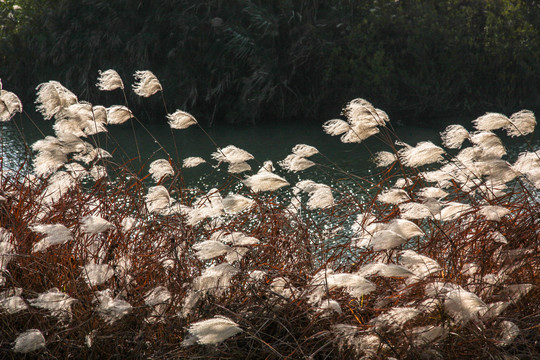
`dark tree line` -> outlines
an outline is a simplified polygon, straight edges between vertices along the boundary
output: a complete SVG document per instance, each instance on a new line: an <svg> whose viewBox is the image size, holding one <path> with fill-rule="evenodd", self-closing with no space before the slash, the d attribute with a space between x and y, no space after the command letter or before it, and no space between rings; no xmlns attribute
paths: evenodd
<svg viewBox="0 0 540 360"><path fill-rule="evenodd" d="M524 107L535 108L540 102L540 2L512 0L383 0L375 1L325 0L281 0L277 1L221 0L39 0L6 0L0 3L0 74L5 86L32 101L34 86L43 81L58 80L84 99L97 103L121 101L121 95L100 93L95 86L98 70L116 69L128 84L133 82L132 74L137 70L152 70L161 81L169 111L180 108L191 112L203 122L251 123L267 121L324 120L336 113L347 100L362 96L400 119L427 123L439 117L490 111L508 112ZM132 95L131 106L141 106L152 117L163 119L161 99L137 99Z"/></svg>

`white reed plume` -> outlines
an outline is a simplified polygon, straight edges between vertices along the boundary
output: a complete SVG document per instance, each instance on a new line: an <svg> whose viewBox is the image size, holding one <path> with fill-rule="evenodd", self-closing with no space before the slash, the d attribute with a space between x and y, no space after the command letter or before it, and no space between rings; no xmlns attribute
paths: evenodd
<svg viewBox="0 0 540 360"><path fill-rule="evenodd" d="M465 139L468 139L470 136L469 132L461 125L453 124L455 125L450 125L446 128L444 132L440 133L443 145L448 148L455 149L460 149Z"/></svg>
<svg viewBox="0 0 540 360"><path fill-rule="evenodd" d="M188 216L188 224L194 225L203 220L210 217L218 217L223 215L224 209L221 195L217 189L213 188L206 195L202 196L196 200L193 204L193 208L189 211Z"/></svg>
<svg viewBox="0 0 540 360"><path fill-rule="evenodd" d="M206 162L203 158L199 157L188 157L183 160L183 167L186 168L190 168L195 167L201 164Z"/></svg>
<svg viewBox="0 0 540 360"><path fill-rule="evenodd" d="M460 289L456 289L448 292L445 296L444 307L453 318L458 322L464 323L478 316L480 311L486 311L487 306L476 294Z"/></svg>
<svg viewBox="0 0 540 360"><path fill-rule="evenodd" d="M45 190L42 194L42 199L44 204L50 205L55 203L59 200L71 190L75 188L78 184L74 177L68 173L64 171L58 171L51 176L48 180L48 185Z"/></svg>
<svg viewBox="0 0 540 360"><path fill-rule="evenodd" d="M167 304L171 300L172 296L166 287L162 286L158 286L151 290L146 293L144 297L145 303L150 306L156 306L162 304Z"/></svg>
<svg viewBox="0 0 540 360"><path fill-rule="evenodd" d="M78 101L76 96L57 81L51 81L40 84L36 87L37 95L36 103L37 105L36 110L42 114L46 120L50 120L54 115L67 106L77 103Z"/></svg>
<svg viewBox="0 0 540 360"><path fill-rule="evenodd" d="M113 125L117 125L125 123L128 120L134 117L133 112L125 106L117 105L108 107L106 110L107 114L107 123Z"/></svg>
<svg viewBox="0 0 540 360"><path fill-rule="evenodd" d="M394 264L388 264L380 262L373 263L369 263L361 267L358 271L358 275L365 277L374 276L376 275L384 277L408 277L416 275L413 272L402 266Z"/></svg>
<svg viewBox="0 0 540 360"><path fill-rule="evenodd" d="M82 218L81 223L81 227L82 231L90 235L93 235L104 232L111 229L115 228L113 224L106 220L98 216L89 215Z"/></svg>
<svg viewBox="0 0 540 360"><path fill-rule="evenodd" d="M373 160L377 167L386 167L398 160L398 157L393 153L385 151L381 151L374 154Z"/></svg>
<svg viewBox="0 0 540 360"><path fill-rule="evenodd" d="M455 220L464 215L472 208L470 205L457 202L449 202L441 211L440 216L440 220L445 221L450 221Z"/></svg>
<svg viewBox="0 0 540 360"><path fill-rule="evenodd" d="M481 116L474 120L472 122L475 128L480 131L490 131L503 128L507 126L510 122L509 118L503 114L497 113L486 113L485 115Z"/></svg>
<svg viewBox="0 0 540 360"><path fill-rule="evenodd" d="M224 243L232 246L225 255L225 260L230 263L241 260L249 250L249 246L259 244L260 241L256 238L248 236L240 232L226 233L225 235L223 232L220 232L212 234L211 240L219 240Z"/></svg>
<svg viewBox="0 0 540 360"><path fill-rule="evenodd" d="M17 112L22 113L22 104L20 100L14 93L0 89L0 122L9 121L15 114Z"/></svg>
<svg viewBox="0 0 540 360"><path fill-rule="evenodd" d="M172 201L169 194L168 190L162 185L158 185L150 188L149 187L147 195L145 195L145 202L149 212L152 213L158 213L164 210L168 207L172 205Z"/></svg>
<svg viewBox="0 0 540 360"><path fill-rule="evenodd" d="M314 147L309 145L303 144L298 144L293 147L292 152L294 154L301 157L310 157L314 155L319 153L319 151Z"/></svg>
<svg viewBox="0 0 540 360"><path fill-rule="evenodd" d="M494 133L487 131L473 133L470 139L475 146L477 150L477 156L481 158L500 158L506 154L506 150L499 137L497 137Z"/></svg>
<svg viewBox="0 0 540 360"><path fill-rule="evenodd" d="M108 123L107 114L107 110L104 106L100 105L97 105L92 107L93 114L94 116L94 120L99 123L105 125Z"/></svg>
<svg viewBox="0 0 540 360"><path fill-rule="evenodd" d="M441 270L441 266L434 260L426 256L421 255L417 253L412 250L406 250L400 253L400 263L405 267L415 274L418 278L422 279L432 274Z"/></svg>
<svg viewBox="0 0 540 360"><path fill-rule="evenodd" d="M408 187L414 185L414 181L412 179L406 178L408 179L402 178L398 178L393 186L395 188L403 188Z"/></svg>
<svg viewBox="0 0 540 360"><path fill-rule="evenodd" d="M251 190L255 192L268 191L274 191L282 187L290 185L286 180L279 176L275 174L268 172L264 172L262 173L258 173L247 178L242 182L246 185L251 188Z"/></svg>
<svg viewBox="0 0 540 360"><path fill-rule="evenodd" d="M524 152L520 153L513 166L511 167L515 170L523 174L531 173L540 168L540 150L533 152Z"/></svg>
<svg viewBox="0 0 540 360"><path fill-rule="evenodd" d="M398 151L398 155L404 165L410 167L417 167L438 162L440 162L443 158L444 150L436 145L429 141L417 143L416 147L407 147L403 148Z"/></svg>
<svg viewBox="0 0 540 360"><path fill-rule="evenodd" d="M41 151L32 159L34 170L34 175L41 177L45 177L53 173L64 165L68 161L67 154L59 150L55 151Z"/></svg>
<svg viewBox="0 0 540 360"><path fill-rule="evenodd" d="M29 300L29 302L32 306L45 309L50 311L52 316L54 316L62 320L66 320L71 319L72 314L71 309L71 304L77 301L77 300L70 297L56 288L51 288L48 292L40 294L36 299Z"/></svg>
<svg viewBox="0 0 540 360"><path fill-rule="evenodd" d="M118 73L114 69L110 69L102 72L100 69L97 74L99 74L98 81L96 85L101 91L111 91L117 89L124 89L124 85L122 80Z"/></svg>
<svg viewBox="0 0 540 360"><path fill-rule="evenodd" d="M510 209L501 206L489 205L485 205L487 206L482 206L480 209L479 214L483 216L488 220L493 221L500 221L502 217L503 217L511 213Z"/></svg>
<svg viewBox="0 0 540 360"><path fill-rule="evenodd" d="M85 137L88 135L86 129L91 127L89 126L94 123L94 117L93 108L91 104L84 102L77 103L64 107L55 114L56 121L53 127L57 135L66 134L72 134L78 137Z"/></svg>
<svg viewBox="0 0 540 360"><path fill-rule="evenodd" d="M214 265L203 271L201 275L194 280L193 285L194 290L218 296L228 289L232 278L239 270L233 266L227 263L216 265Z"/></svg>
<svg viewBox="0 0 540 360"><path fill-rule="evenodd" d="M248 163L244 162L235 162L229 164L228 169L227 171L232 174L236 174L251 170L251 166Z"/></svg>
<svg viewBox="0 0 540 360"><path fill-rule="evenodd" d="M435 187L424 187L419 190L417 194L419 197L426 198L433 198L440 199L447 196L448 194L447 192L439 188Z"/></svg>
<svg viewBox="0 0 540 360"><path fill-rule="evenodd" d="M103 178L107 178L108 176L108 174L105 167L101 165L94 165L89 171L90 174L94 181L97 181Z"/></svg>
<svg viewBox="0 0 540 360"><path fill-rule="evenodd" d="M273 173L275 170L273 163L271 160L266 160L258 171L258 173L262 173L267 172Z"/></svg>
<svg viewBox="0 0 540 360"><path fill-rule="evenodd" d="M243 196L238 194L228 194L222 201L223 206L224 210L227 214L235 214L249 208L255 204L254 200Z"/></svg>
<svg viewBox="0 0 540 360"><path fill-rule="evenodd" d="M286 299L290 299L294 297L298 294L298 289L291 284L290 280L285 277L278 277L273 279L270 285L272 291L280 297Z"/></svg>
<svg viewBox="0 0 540 360"><path fill-rule="evenodd" d="M315 165L316 165L313 161L309 160L304 157L294 154L289 154L286 158L278 163L285 170L294 172L301 171L305 170Z"/></svg>
<svg viewBox="0 0 540 360"><path fill-rule="evenodd" d="M420 227L411 221L403 219L396 218L389 222L387 226L389 230L393 231L407 239L417 236L421 236L425 235L425 234Z"/></svg>
<svg viewBox="0 0 540 360"><path fill-rule="evenodd" d="M321 302L321 304L315 309L319 312L326 313L330 313L334 312L338 314L342 314L342 310L338 302L334 300L330 299L326 299Z"/></svg>
<svg viewBox="0 0 540 360"><path fill-rule="evenodd" d="M361 122L357 122L350 125L350 129L345 134L341 136L340 140L344 143L359 143L376 134L380 132L379 128L375 125L366 124Z"/></svg>
<svg viewBox="0 0 540 360"><path fill-rule="evenodd" d="M74 239L69 229L62 224L57 224L47 225L41 224L39 225L35 225L30 228L34 231L46 235L46 237L34 244L32 252L36 252L43 251L49 247L54 245L58 245L63 244Z"/></svg>
<svg viewBox="0 0 540 360"><path fill-rule="evenodd" d="M484 310L479 313L483 321L487 322L488 321L493 320L498 317L509 307L511 303L510 302L502 301L498 301L500 302L496 302L487 304L487 308L484 312Z"/></svg>
<svg viewBox="0 0 540 360"><path fill-rule="evenodd" d="M420 310L410 307L394 307L388 311L378 316L369 322L374 325L376 329L383 329L387 328L396 329L400 329L404 326L406 322L411 320L422 312Z"/></svg>
<svg viewBox="0 0 540 360"><path fill-rule="evenodd" d="M407 201L411 199L410 198L406 191L402 189L388 189L379 194L376 199L378 201L389 204L399 204Z"/></svg>
<svg viewBox="0 0 540 360"><path fill-rule="evenodd" d="M107 151L101 148L93 148L92 146L88 146L86 150L78 153L79 154L72 155L74 160L82 162L86 164L89 164L95 160L98 159L112 158L112 155Z"/></svg>
<svg viewBox="0 0 540 360"><path fill-rule="evenodd" d="M174 171L168 160L164 159L160 159L153 161L150 165L149 172L151 175L154 181L157 182L161 181L165 176L174 176Z"/></svg>
<svg viewBox="0 0 540 360"><path fill-rule="evenodd" d="M509 163L503 160L499 159L490 159L488 160L480 161L476 162L476 173L479 175L483 175L487 176L490 181L503 184L511 181L515 179L519 174L519 173L514 170Z"/></svg>
<svg viewBox="0 0 540 360"><path fill-rule="evenodd" d="M77 180L82 180L86 175L87 177L88 173L86 169L81 165L77 163L69 163L64 165L64 166L66 170L71 176Z"/></svg>
<svg viewBox="0 0 540 360"><path fill-rule="evenodd" d="M91 287L102 284L106 282L114 276L114 269L110 265L106 264L97 264L91 263L84 266L82 270L82 274L81 275L88 285Z"/></svg>
<svg viewBox="0 0 540 360"><path fill-rule="evenodd" d="M536 120L533 112L527 110L523 110L513 114L510 118L510 123L504 128L507 132L508 136L514 137L527 135L533 133L536 125Z"/></svg>
<svg viewBox="0 0 540 360"><path fill-rule="evenodd" d="M0 313L4 312L8 314L14 314L28 309L27 305L21 297L22 292L22 288L18 288L13 291L7 290L0 293Z"/></svg>
<svg viewBox="0 0 540 360"><path fill-rule="evenodd" d="M222 162L231 163L238 163L245 162L254 158L252 154L242 149L240 149L233 145L228 145L228 146L213 153L211 155L212 158L220 163Z"/></svg>
<svg viewBox="0 0 540 360"><path fill-rule="evenodd" d="M323 125L323 128L324 132L332 136L338 136L343 134L350 130L350 127L349 123L343 120L339 119L332 119L334 120L330 120L326 121Z"/></svg>
<svg viewBox="0 0 540 360"><path fill-rule="evenodd" d="M375 251L383 250L387 250L404 244L407 240L406 238L395 232L390 230L382 230L374 232L370 241L369 245L371 245Z"/></svg>
<svg viewBox="0 0 540 360"><path fill-rule="evenodd" d="M19 334L15 341L13 351L17 353L28 353L36 351L45 347L45 339L41 331L37 329L29 329L23 333Z"/></svg>
<svg viewBox="0 0 540 360"><path fill-rule="evenodd" d="M418 220L426 218L432 218L434 214L433 214L431 209L427 206L423 204L411 202L412 203L405 203L399 204L400 214L403 219L409 219L407 220L416 219Z"/></svg>
<svg viewBox="0 0 540 360"><path fill-rule="evenodd" d="M152 307L152 311L150 315L144 320L149 323L163 322L168 306L168 304L172 297L171 294L165 286L159 286L148 292L145 296L145 303Z"/></svg>
<svg viewBox="0 0 540 360"><path fill-rule="evenodd" d="M520 334L520 329L515 323L508 321L505 320L500 322L501 333L499 339L498 339L500 346L507 346L514 342L515 338Z"/></svg>
<svg viewBox="0 0 540 360"><path fill-rule="evenodd" d="M132 311L132 307L127 301L120 299L112 297L112 292L110 288L105 290L95 292L95 297L94 301L100 302L96 308L96 310L99 314L110 326Z"/></svg>
<svg viewBox="0 0 540 360"><path fill-rule="evenodd" d="M197 251L196 256L201 260L209 260L219 256L221 256L226 254L233 249L229 246L219 241L207 240L193 245L193 249Z"/></svg>
<svg viewBox="0 0 540 360"><path fill-rule="evenodd" d="M197 120L190 114L186 112L180 110L176 110L173 114L168 114L167 119L169 120L169 124L172 129L185 129L195 124L197 124Z"/></svg>
<svg viewBox="0 0 540 360"><path fill-rule="evenodd" d="M350 295L354 297L359 298L370 293L376 289L375 284L357 274L338 273L336 274L332 274L327 277L327 285L329 289L336 288L344 288L346 292Z"/></svg>
<svg viewBox="0 0 540 360"><path fill-rule="evenodd" d="M412 330L413 344L416 346L421 346L426 345L433 342L444 339L448 335L449 331L447 328L440 326L426 325L428 326L417 327Z"/></svg>
<svg viewBox="0 0 540 360"><path fill-rule="evenodd" d="M516 302L524 296L528 294L535 286L532 284L512 284L510 285L506 285L501 293L501 297L506 298L514 302Z"/></svg>
<svg viewBox="0 0 540 360"><path fill-rule="evenodd" d="M220 316L215 316L214 318L201 321L191 324L188 330L190 334L194 336L199 344L217 344L243 331L242 330L237 323L226 317Z"/></svg>
<svg viewBox="0 0 540 360"><path fill-rule="evenodd" d="M388 117L385 112L381 110L375 109L373 105L364 99L358 98L349 102L343 109L343 113L351 124L359 123L363 123L367 125L385 126L387 121L388 121Z"/></svg>
<svg viewBox="0 0 540 360"><path fill-rule="evenodd" d="M297 183L295 187L309 194L309 198L307 204L308 209L313 210L318 209L322 209L334 206L334 198L331 189L328 185L316 183L310 180L304 180Z"/></svg>
<svg viewBox="0 0 540 360"><path fill-rule="evenodd" d="M155 75L150 71L146 70L144 71L135 71L134 77L136 81L133 85L133 91L139 96L145 97L149 97L160 91L164 90L163 89L159 81Z"/></svg>

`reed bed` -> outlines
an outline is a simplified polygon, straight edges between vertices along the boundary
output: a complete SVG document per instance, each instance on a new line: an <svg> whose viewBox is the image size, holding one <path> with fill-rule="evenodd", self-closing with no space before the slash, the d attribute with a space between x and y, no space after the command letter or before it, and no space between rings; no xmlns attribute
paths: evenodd
<svg viewBox="0 0 540 360"><path fill-rule="evenodd" d="M37 86L37 108L52 125L56 134L29 145L33 153L19 169L0 168L0 358L107 358L332 359L353 358L376 359L532 359L540 357L540 151L530 147L529 140L536 124L534 114L525 110L509 116L489 113L473 121L470 130L460 125L450 125L441 134L443 148L427 141L414 146L400 142L386 114L361 98L346 104L342 118L325 122L323 130L347 143L360 143L369 137L378 137L389 149L373 155L376 176L363 179L330 162L312 146L299 144L278 164L256 158L233 145L216 147L214 154L201 154L201 158L181 159L157 144L161 158L136 170L135 161L118 149L113 155L99 147L98 134L106 134L108 127L137 119L126 104L107 107L87 103L54 80ZM221 188L195 191L184 186L182 173L205 162L228 170ZM164 88L150 71L138 71L133 89L141 97L160 96ZM292 183L290 175L317 166L343 181L338 187L307 180ZM0 107L2 122L25 113L15 94L2 89ZM167 116L172 132L199 125L192 115L178 109ZM97 84L102 91L125 91L124 83L114 70L102 72ZM514 158L508 157L502 138L520 136L529 148Z"/></svg>

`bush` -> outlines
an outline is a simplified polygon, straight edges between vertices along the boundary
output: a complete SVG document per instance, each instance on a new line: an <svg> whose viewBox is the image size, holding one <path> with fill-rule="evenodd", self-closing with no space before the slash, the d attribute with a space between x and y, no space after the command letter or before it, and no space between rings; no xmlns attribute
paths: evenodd
<svg viewBox="0 0 540 360"><path fill-rule="evenodd" d="M0 322L0 352L4 357L83 358L353 358L537 358L540 354L538 343L540 258L539 225L540 152L529 149L507 163L505 146L495 132L504 131L511 136L525 136L533 132L537 120L527 109L509 117L491 112L473 121L474 133L454 124L441 134L446 150L427 141L412 146L399 141L386 114L363 99L354 99L342 110L346 120L333 119L324 124L324 131L354 144L374 135L387 145L389 151L374 154L374 162L383 169L373 178L364 180L336 167L333 171L350 179L333 188L307 179L291 185L286 174L278 175L269 161L245 178L254 156L234 146L218 147L211 157L220 166L227 165L230 177L222 188L194 193L183 186L180 162L161 148L164 158L150 164L150 175L132 169L91 142L109 126L134 117L127 107L99 107L81 101L58 82L47 82L38 87L38 108L45 117L53 117L55 134L33 144L32 172L2 168L0 180ZM278 165L292 173L326 163L317 161L318 149L301 143ZM164 89L151 72L139 72L137 94L153 96ZM2 91L2 115L6 120L22 109L14 93ZM190 114L178 111L167 116L174 130L199 124ZM100 88L119 92L124 83L111 70L100 77ZM184 159L183 166L192 166L202 159Z"/></svg>

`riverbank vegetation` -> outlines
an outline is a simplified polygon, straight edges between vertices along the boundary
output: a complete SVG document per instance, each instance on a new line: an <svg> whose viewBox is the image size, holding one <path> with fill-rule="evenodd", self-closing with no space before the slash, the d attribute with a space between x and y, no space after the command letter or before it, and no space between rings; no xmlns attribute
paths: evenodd
<svg viewBox="0 0 540 360"><path fill-rule="evenodd" d="M50 123L56 133L32 144L27 163L17 168L0 167L0 358L156 358L282 359L287 358L331 359L354 358L377 359L463 359L467 358L534 359L540 355L540 222L540 153L529 141L536 125L534 114L526 109L512 114L486 113L466 128L455 124L441 130L442 147L426 140L414 145L400 142L387 114L362 98L353 100L343 108L343 118L326 121L322 130L346 143L358 143L375 136L388 147L372 156L378 171L365 179L333 165L311 145L299 144L277 165L232 145L215 144L215 153L182 159L156 144L157 159L138 170L119 147L110 154L98 145L109 128L138 120L127 104L102 106L85 102L57 81L44 82L37 87L37 109ZM185 188L181 177L194 166L206 166L209 171L226 170L222 186L206 191ZM151 71L137 71L133 91L146 102L168 90ZM18 98L5 83L0 98L1 121L28 121ZM170 111L166 119L175 135L200 124L195 117L181 110ZM100 71L98 89L111 92L129 92L117 71ZM341 186L331 186L307 179L292 180L311 167L324 167ZM520 137L524 145L519 155L508 155L503 140Z"/></svg>
<svg viewBox="0 0 540 360"><path fill-rule="evenodd" d="M98 70L113 67L126 79L134 69L149 68L165 82L167 103L188 110L207 124L217 123L251 123L285 121L322 121L337 114L345 102L355 97L367 97L397 120L424 125L437 125L437 118L466 115L475 118L486 109L507 113L538 106L540 77L540 5L535 1L500 0L478 1L435 0L313 1L197 1L189 0L147 1L4 0L0 4L0 75L24 100L32 101L32 90L38 83L56 79L91 102L122 101L112 95L105 96L93 86ZM162 121L164 113L160 101L139 103L135 97L130 99L133 108L153 121Z"/></svg>

